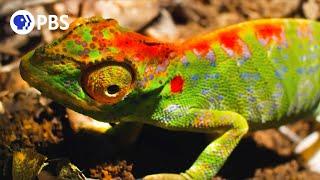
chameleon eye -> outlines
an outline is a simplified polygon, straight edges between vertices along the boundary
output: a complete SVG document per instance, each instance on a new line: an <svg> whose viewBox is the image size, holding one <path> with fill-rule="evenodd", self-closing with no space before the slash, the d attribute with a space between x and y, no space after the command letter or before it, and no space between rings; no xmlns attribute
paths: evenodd
<svg viewBox="0 0 320 180"><path fill-rule="evenodd" d="M85 70L85 72L82 77L82 85L88 95L95 100L101 103L111 105L116 103L124 99L127 94L129 94L133 87L134 83L134 74L131 68L125 64L111 62L113 63L107 63L89 68Z"/></svg>

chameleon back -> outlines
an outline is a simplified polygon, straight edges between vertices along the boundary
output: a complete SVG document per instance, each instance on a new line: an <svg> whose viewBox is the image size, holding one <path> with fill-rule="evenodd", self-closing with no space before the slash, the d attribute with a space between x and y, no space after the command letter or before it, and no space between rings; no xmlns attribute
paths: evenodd
<svg viewBox="0 0 320 180"><path fill-rule="evenodd" d="M246 118L249 122L259 124L267 122L274 124L278 122L282 124L282 119L311 111L318 105L320 97L320 24L314 21L291 19L271 19L267 20L259 20L243 23L225 28L206 35L199 36L186 42L183 46L183 53L177 64L173 63L175 68L172 75L181 74L184 80L183 91L170 100L174 100L180 106L188 108L197 107L238 112ZM172 80L171 87L175 84Z"/></svg>

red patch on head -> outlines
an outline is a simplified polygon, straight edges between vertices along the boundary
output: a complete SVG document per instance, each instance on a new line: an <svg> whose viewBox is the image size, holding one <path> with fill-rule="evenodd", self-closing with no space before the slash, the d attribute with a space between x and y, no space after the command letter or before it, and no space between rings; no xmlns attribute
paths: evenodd
<svg viewBox="0 0 320 180"><path fill-rule="evenodd" d="M157 58L162 61L166 59L168 55L172 50L172 48L169 44L161 43L158 42L150 38L148 38L139 34L131 32L120 34L115 38L114 46L126 53L126 55L135 57L138 60L149 60Z"/></svg>
<svg viewBox="0 0 320 180"><path fill-rule="evenodd" d="M281 25L279 24L260 24L255 26L255 30L257 33L258 38L261 38L265 40L269 43L269 42L274 36L278 41L282 41L283 40L281 36L282 32L283 34L283 29Z"/></svg>
<svg viewBox="0 0 320 180"><path fill-rule="evenodd" d="M184 83L184 81L182 77L183 76L176 76L171 80L170 84L171 88L171 92L174 93L178 93L182 92Z"/></svg>
<svg viewBox="0 0 320 180"><path fill-rule="evenodd" d="M242 55L243 51L243 45L241 40L238 35L238 30L234 30L230 31L222 32L218 35L218 39L221 44L226 48L230 49L236 53L236 54L241 55Z"/></svg>

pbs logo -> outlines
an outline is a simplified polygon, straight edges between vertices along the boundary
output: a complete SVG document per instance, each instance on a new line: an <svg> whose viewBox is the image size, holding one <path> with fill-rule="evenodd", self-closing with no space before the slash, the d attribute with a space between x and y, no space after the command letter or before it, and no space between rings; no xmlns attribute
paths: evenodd
<svg viewBox="0 0 320 180"><path fill-rule="evenodd" d="M28 11L26 10L18 10L11 16L10 21L10 25L12 30L16 33L21 35L25 35L31 32L34 28L36 25L37 30L41 30L41 26L48 24L48 29L51 30L55 30L59 28L62 30L65 30L69 28L69 23L67 22L68 16L69 15L63 15L58 18L56 15L47 15L49 16L41 15L37 15L35 20L34 16Z"/></svg>
<svg viewBox="0 0 320 180"><path fill-rule="evenodd" d="M30 33L33 29L35 25L35 21L33 15L29 12L25 10L18 10L11 16L10 23L11 28L15 33L23 35Z"/></svg>

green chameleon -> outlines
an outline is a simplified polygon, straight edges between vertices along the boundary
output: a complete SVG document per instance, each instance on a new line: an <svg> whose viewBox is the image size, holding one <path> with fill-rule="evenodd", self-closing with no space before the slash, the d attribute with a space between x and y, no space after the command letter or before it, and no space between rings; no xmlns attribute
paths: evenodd
<svg viewBox="0 0 320 180"><path fill-rule="evenodd" d="M119 123L114 127L109 129L106 133L125 129L129 137L135 133L143 123L173 130L208 133L221 132L221 136L208 145L189 169L179 174L155 174L144 177L144 179L209 179L216 175L240 140L250 130L254 130L275 127L307 114L317 115L317 108L320 98L320 22L298 19L269 19L244 22L192 38L182 43L165 43L139 34L119 26L115 20L94 17L87 19L81 18L75 21L64 35L50 44L39 47L22 57L20 68L22 77L33 86L39 89L43 94L76 111L101 121Z"/></svg>

